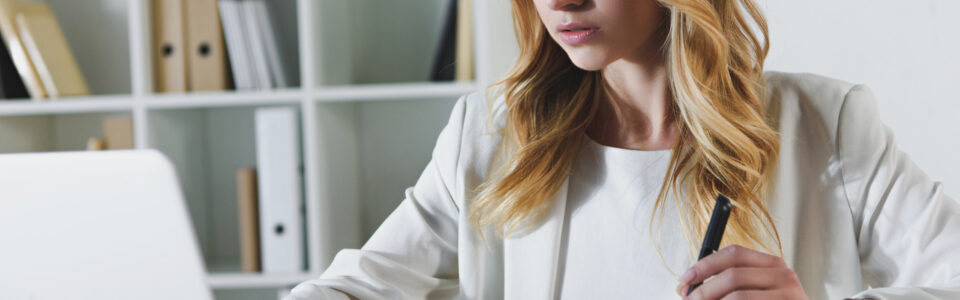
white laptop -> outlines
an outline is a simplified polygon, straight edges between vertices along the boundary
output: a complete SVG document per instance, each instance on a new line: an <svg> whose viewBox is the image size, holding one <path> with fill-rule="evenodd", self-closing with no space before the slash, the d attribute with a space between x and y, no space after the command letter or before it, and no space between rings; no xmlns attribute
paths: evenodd
<svg viewBox="0 0 960 300"><path fill-rule="evenodd" d="M212 295L205 282L205 271L197 243L173 167L163 155L155 151L140 151L62 152L56 153L0 155L0 299L18 300L75 299L211 299Z"/></svg>

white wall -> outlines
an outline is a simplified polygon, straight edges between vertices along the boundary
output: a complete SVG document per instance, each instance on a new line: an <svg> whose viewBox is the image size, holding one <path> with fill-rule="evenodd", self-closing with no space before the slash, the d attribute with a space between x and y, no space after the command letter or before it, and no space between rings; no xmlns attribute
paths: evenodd
<svg viewBox="0 0 960 300"><path fill-rule="evenodd" d="M960 197L960 151L960 124L955 120L960 113L960 97L957 88L960 84L960 1L952 0L806 0L800 1L758 0L768 17L772 49L767 61L767 69L797 72L811 72L870 86L877 98L881 118L893 131L900 149L907 153L934 180L943 181L948 194L955 198Z"/></svg>

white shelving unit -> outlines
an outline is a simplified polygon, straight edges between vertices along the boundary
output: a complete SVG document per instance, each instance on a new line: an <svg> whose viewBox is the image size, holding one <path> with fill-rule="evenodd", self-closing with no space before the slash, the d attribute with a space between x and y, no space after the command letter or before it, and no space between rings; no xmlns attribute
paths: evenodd
<svg viewBox="0 0 960 300"><path fill-rule="evenodd" d="M234 289L281 289L319 275L341 247L359 247L388 213L403 199L403 188L413 184L428 161L437 134L445 123L455 99L492 82L513 59L502 45L513 45L513 36L493 35L496 31L510 33L508 0L474 1L476 82L427 82L427 78L448 1L316 0L272 0L274 12L281 15L278 26L287 57L296 64L298 79L295 86L269 90L238 90L162 94L153 92L149 0L78 0L45 0L54 9L94 95L37 102L26 100L0 100L0 153L83 150L87 138L101 135L99 123L103 116L119 114L133 117L136 149L158 149L174 161L209 271L208 284L216 291ZM304 187L307 269L297 274L255 274L239 272L234 172L237 165L255 165L252 122L253 109L268 106L295 106L300 112L304 168Z"/></svg>

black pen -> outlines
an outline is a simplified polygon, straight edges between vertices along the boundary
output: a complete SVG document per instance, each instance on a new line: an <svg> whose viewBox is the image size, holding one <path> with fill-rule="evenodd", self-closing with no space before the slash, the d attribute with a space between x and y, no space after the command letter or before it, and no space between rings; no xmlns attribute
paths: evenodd
<svg viewBox="0 0 960 300"><path fill-rule="evenodd" d="M702 244L699 255L698 261L711 254L717 251L722 239L723 233L732 208L730 201L728 198L722 195L718 195ZM696 288L701 285L701 281L690 286L687 292L687 296Z"/></svg>

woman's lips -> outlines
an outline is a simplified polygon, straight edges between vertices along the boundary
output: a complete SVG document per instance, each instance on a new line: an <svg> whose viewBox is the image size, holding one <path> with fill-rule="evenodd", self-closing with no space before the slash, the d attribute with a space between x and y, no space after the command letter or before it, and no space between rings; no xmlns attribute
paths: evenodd
<svg viewBox="0 0 960 300"><path fill-rule="evenodd" d="M562 30L558 32L562 41L570 45L576 45L588 42L590 40L591 40L597 31L597 28L593 27L586 28L581 28L566 30Z"/></svg>

